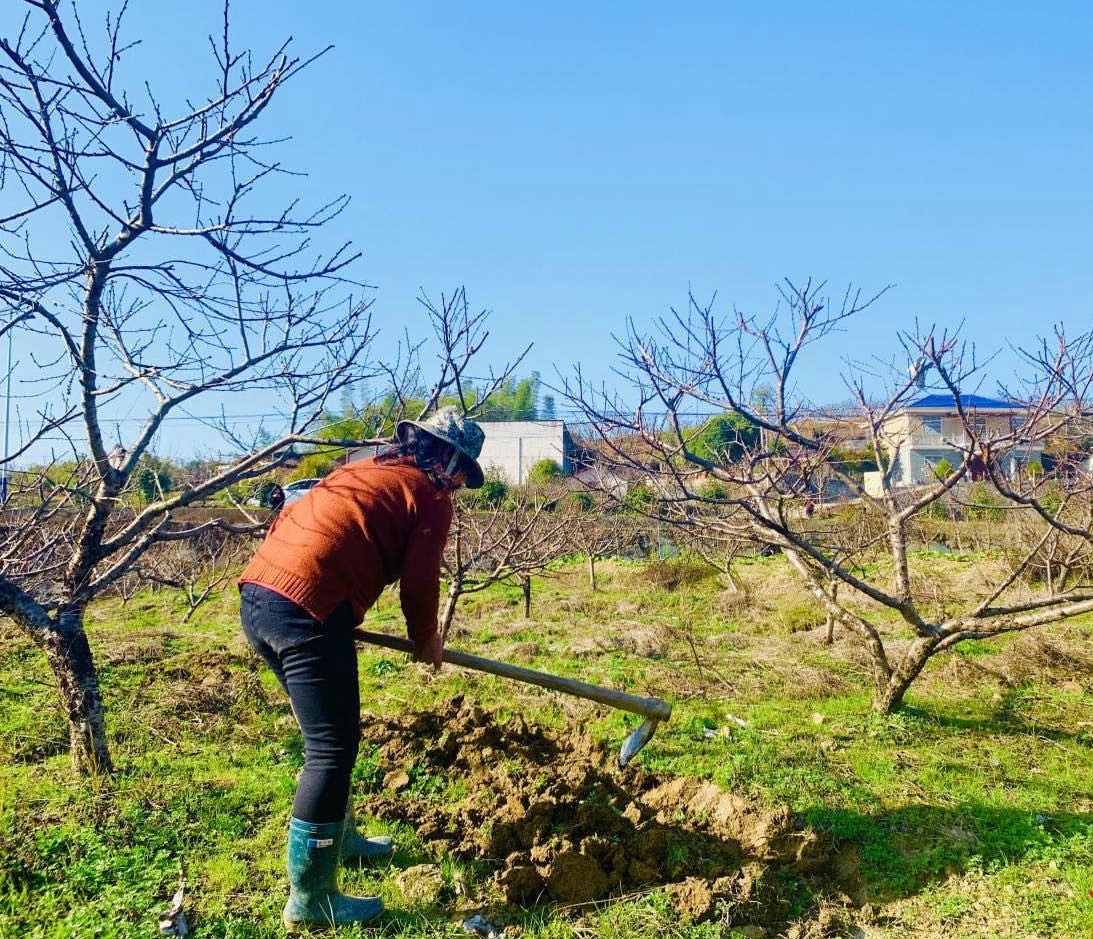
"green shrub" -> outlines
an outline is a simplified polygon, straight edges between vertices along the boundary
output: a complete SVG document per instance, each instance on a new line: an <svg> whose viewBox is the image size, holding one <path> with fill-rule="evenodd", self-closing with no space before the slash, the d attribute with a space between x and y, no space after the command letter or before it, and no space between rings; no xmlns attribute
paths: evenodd
<svg viewBox="0 0 1093 939"><path fill-rule="evenodd" d="M738 413L727 413L710 419L690 442L690 448L700 458L720 463L735 462L742 458L749 448L753 448L759 440L759 428L746 417Z"/></svg>
<svg viewBox="0 0 1093 939"><path fill-rule="evenodd" d="M949 498L949 494L946 495L928 504L922 511L922 517L931 519L940 520L953 521L953 515L952 506Z"/></svg>
<svg viewBox="0 0 1093 939"><path fill-rule="evenodd" d="M1057 515L1063 504L1063 498L1057 486L1052 485L1043 492L1039 498L1040 504L1045 511L1052 515Z"/></svg>
<svg viewBox="0 0 1093 939"><path fill-rule="evenodd" d="M594 507L594 499L590 493L582 490L578 490L570 493L565 497L566 502L578 510L584 512L591 511Z"/></svg>
<svg viewBox="0 0 1093 939"><path fill-rule="evenodd" d="M651 511L656 502L656 498L649 486L643 483L639 483L629 489L623 501L626 508L634 512L647 513Z"/></svg>
<svg viewBox="0 0 1093 939"><path fill-rule="evenodd" d="M857 449L840 447L836 446L832 448L828 457L829 462L836 465L842 472L850 476L860 479L865 472L877 471L878 467L872 448L868 447Z"/></svg>
<svg viewBox="0 0 1093 939"><path fill-rule="evenodd" d="M483 506L496 507L502 505L508 497L509 487L496 471L492 469L485 474L483 485L478 490L460 490L459 498L473 506Z"/></svg>
<svg viewBox="0 0 1093 939"><path fill-rule="evenodd" d="M345 452L343 449L319 449L303 456L292 476L293 479L300 479L325 476L341 465L343 461Z"/></svg>
<svg viewBox="0 0 1093 939"><path fill-rule="evenodd" d="M155 469L146 465L137 475L136 484L146 504L155 501L165 494L171 491L173 482L168 472L163 469Z"/></svg>
<svg viewBox="0 0 1093 939"><path fill-rule="evenodd" d="M1005 514L1001 504L993 495L989 487L983 483L976 483L972 488L966 506L967 518L994 521L1000 521Z"/></svg>
<svg viewBox="0 0 1093 939"><path fill-rule="evenodd" d="M563 475L563 470L559 463L552 459L543 459L533 465L528 473L527 484L534 486L541 486L546 485Z"/></svg>

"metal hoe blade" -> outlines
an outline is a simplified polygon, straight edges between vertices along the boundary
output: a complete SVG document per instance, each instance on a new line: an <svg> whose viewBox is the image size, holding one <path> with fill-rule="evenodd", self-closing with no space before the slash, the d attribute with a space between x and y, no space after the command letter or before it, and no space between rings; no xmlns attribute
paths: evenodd
<svg viewBox="0 0 1093 939"><path fill-rule="evenodd" d="M648 742L652 738L659 720L646 720L625 739L620 750L619 761L620 767L625 767Z"/></svg>

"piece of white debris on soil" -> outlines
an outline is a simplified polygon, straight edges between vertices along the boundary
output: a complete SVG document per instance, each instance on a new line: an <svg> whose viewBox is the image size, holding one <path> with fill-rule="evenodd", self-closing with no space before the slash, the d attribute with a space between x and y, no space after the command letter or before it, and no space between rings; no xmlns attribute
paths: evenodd
<svg viewBox="0 0 1093 939"><path fill-rule="evenodd" d="M185 885L183 881L174 895L171 907L159 920L159 932L161 936L186 937L190 934L185 912L183 907L185 895Z"/></svg>
<svg viewBox="0 0 1093 939"><path fill-rule="evenodd" d="M724 726L716 728L703 728L703 737L708 740L716 738L731 739L733 736L733 728L728 726ZM746 723L738 718L729 715L729 719L738 727L747 727Z"/></svg>
<svg viewBox="0 0 1093 939"><path fill-rule="evenodd" d="M483 939L502 939L503 933L490 923L486 919L480 915L476 914L463 922L463 928L468 932L485 938Z"/></svg>

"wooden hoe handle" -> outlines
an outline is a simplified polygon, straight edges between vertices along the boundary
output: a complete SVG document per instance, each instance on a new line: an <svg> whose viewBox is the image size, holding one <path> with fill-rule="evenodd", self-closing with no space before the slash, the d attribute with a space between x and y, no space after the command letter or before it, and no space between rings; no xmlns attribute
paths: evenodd
<svg viewBox="0 0 1093 939"><path fill-rule="evenodd" d="M656 721L669 719L672 709L669 703L659 698L638 696L572 679L536 671L458 651L445 649L442 657L444 662L588 699L616 708L639 714ZM413 653L413 644L405 638L370 632L358 627L354 631L355 637L364 642L398 651Z"/></svg>

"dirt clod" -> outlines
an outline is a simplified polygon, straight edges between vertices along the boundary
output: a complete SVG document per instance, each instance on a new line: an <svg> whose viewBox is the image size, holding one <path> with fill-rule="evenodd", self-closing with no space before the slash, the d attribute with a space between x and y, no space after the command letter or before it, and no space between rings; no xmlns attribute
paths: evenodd
<svg viewBox="0 0 1093 939"><path fill-rule="evenodd" d="M402 771L393 771L386 774L383 781L385 788L393 792L401 792L410 786L411 782L409 775Z"/></svg>
<svg viewBox="0 0 1093 939"><path fill-rule="evenodd" d="M524 905L534 905L544 896L545 884L542 876L534 864L527 863L517 855L511 862L506 864L498 875L498 884L502 888L507 902Z"/></svg>
<svg viewBox="0 0 1093 939"><path fill-rule="evenodd" d="M598 862L591 856L572 850L556 853L548 867L547 888L551 895L565 903L579 903L588 902L602 898L608 894L610 887L608 876Z"/></svg>
<svg viewBox="0 0 1093 939"><path fill-rule="evenodd" d="M493 863L497 888L509 903L528 905L540 902L582 904L653 887L664 887L680 916L696 922L720 916L729 924L776 923L784 910L777 871L830 882L830 892L863 901L856 854L804 827L788 809L772 811L705 781L688 778L659 778L634 766L619 771L615 754L578 732L561 741L517 717L502 725L475 704L457 697L441 710L364 721L363 737L377 752L385 788L367 798L366 807L375 817L407 823L440 852ZM458 798L439 796L458 791Z"/></svg>
<svg viewBox="0 0 1093 939"><path fill-rule="evenodd" d="M425 904L435 902L443 887L443 876L438 866L431 864L419 864L401 871L397 878L400 889L405 897L412 902L416 902Z"/></svg>

